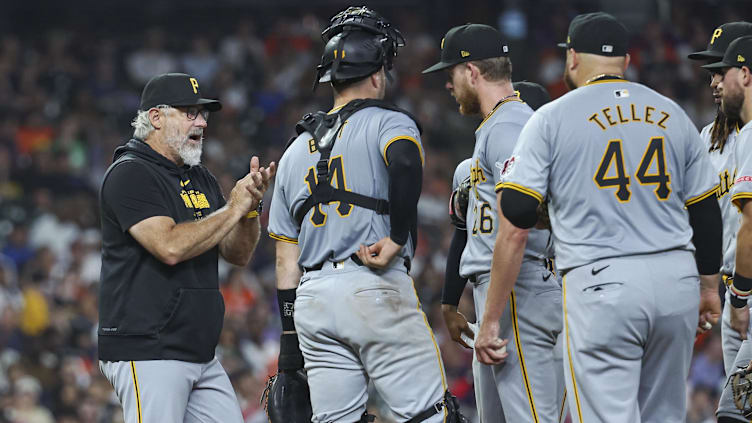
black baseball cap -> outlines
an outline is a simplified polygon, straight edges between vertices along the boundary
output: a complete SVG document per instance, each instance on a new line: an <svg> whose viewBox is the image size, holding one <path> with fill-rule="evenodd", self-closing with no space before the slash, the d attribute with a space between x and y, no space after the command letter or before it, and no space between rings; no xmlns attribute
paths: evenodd
<svg viewBox="0 0 752 423"><path fill-rule="evenodd" d="M154 77L149 80L142 91L140 106L140 110L145 111L162 104L172 106L187 106L202 105L211 112L215 112L221 109L221 103L217 100L202 98L197 79L183 73L166 73Z"/></svg>
<svg viewBox="0 0 752 423"><path fill-rule="evenodd" d="M736 39L731 42L726 50L722 60L714 63L703 65L702 67L706 69L713 70L734 67L740 68L745 66L752 70L752 36L744 36Z"/></svg>
<svg viewBox="0 0 752 423"><path fill-rule="evenodd" d="M724 24L714 30L706 50L692 53L688 55L688 58L694 60L702 60L717 61L722 59L726 50L731 42L737 38L747 35L752 35L752 23L740 21L741 22L733 22Z"/></svg>
<svg viewBox="0 0 752 423"><path fill-rule="evenodd" d="M521 100L530 106L533 110L537 110L537 109L551 100L550 94L548 92L544 87L537 83L525 81L513 82L513 88L517 93Z"/></svg>
<svg viewBox="0 0 752 423"><path fill-rule="evenodd" d="M463 62L499 57L507 57L509 53L509 48L506 41L502 37L499 31L488 25L472 23L452 28L447 32L441 43L441 52L440 61L421 72L425 74L442 70Z"/></svg>
<svg viewBox="0 0 752 423"><path fill-rule="evenodd" d="M591 13L578 15L571 21L566 42L557 44L563 48L571 48L578 52L594 54L604 56L625 56L627 52L628 40L628 32L625 26L612 15L602 12Z"/></svg>

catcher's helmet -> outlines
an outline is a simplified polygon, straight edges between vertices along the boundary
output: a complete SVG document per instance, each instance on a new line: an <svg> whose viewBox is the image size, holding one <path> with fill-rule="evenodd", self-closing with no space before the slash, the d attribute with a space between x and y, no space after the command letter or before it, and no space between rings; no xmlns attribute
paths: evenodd
<svg viewBox="0 0 752 423"><path fill-rule="evenodd" d="M398 48L405 46L405 40L401 33L376 12L365 7L350 7L331 18L330 25L322 33L322 38L326 43L314 84L314 90L319 82L343 82L362 78L370 75L384 67L385 71L389 71L392 67L392 59L397 56Z"/></svg>

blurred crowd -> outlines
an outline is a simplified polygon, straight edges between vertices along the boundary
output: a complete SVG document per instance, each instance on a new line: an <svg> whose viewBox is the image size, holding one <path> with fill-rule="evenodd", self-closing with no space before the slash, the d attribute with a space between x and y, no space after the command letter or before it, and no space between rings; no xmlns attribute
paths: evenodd
<svg viewBox="0 0 752 423"><path fill-rule="evenodd" d="M331 107L329 87L310 90L322 47L319 34L328 17L347 4L332 2L325 8L285 13L227 13L206 19L213 23L178 31L168 23L136 22L128 33L107 31L107 21L78 26L50 25L43 31L0 31L0 422L34 423L57 422L109 423L123 421L119 403L96 365L97 295L100 265L98 189L115 147L128 140L143 84L154 74L183 70L199 79L204 96L222 99L224 109L210 117L202 159L228 194L236 179L247 172L251 155L259 155L264 163L279 159L298 119L307 112ZM459 397L467 415L475 415L470 352L453 343L446 332L439 307L446 255L452 231L445 209L455 165L471 154L478 119L460 116L444 85L444 76L422 76L419 72L437 59L441 37L449 27L471 21L497 25L510 40L515 79L543 83L555 98L566 91L561 81L564 55L554 44L564 39L571 16L612 2L543 1L539 2L506 1L457 11L439 21L429 21L425 12L434 2L418 2L418 8L371 5L394 22L407 38L407 46L399 52L387 98L418 116L424 127L423 140L427 157L419 215L419 242L412 270L422 304L438 337L452 392ZM644 83L679 102L701 128L715 115L706 72L685 58L689 52L704 49L714 27L724 22L743 19L742 2L688 1L646 1L640 13L612 11L628 23L633 33L629 79ZM273 242L264 235L251 264L244 268L220 264L221 290L227 306L226 318L217 353L231 378L247 422L266 422L258 400L269 374L275 372L280 326L275 295ZM690 377L688 423L711 422L723 380L720 333L712 332L698 340ZM471 292L468 286L459 309L474 321ZM383 409L376 400L370 411Z"/></svg>

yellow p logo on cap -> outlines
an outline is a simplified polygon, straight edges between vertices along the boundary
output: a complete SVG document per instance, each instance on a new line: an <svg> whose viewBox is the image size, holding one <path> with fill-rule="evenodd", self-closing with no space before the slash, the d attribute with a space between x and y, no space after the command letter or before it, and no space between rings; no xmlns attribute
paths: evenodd
<svg viewBox="0 0 752 423"><path fill-rule="evenodd" d="M197 81L195 78L191 78L189 79L192 86L193 90L195 94L198 94L198 88L199 86Z"/></svg>
<svg viewBox="0 0 752 423"><path fill-rule="evenodd" d="M718 28L714 30L710 43L711 44L713 44L715 40L715 39L720 37L723 31L722 28Z"/></svg>

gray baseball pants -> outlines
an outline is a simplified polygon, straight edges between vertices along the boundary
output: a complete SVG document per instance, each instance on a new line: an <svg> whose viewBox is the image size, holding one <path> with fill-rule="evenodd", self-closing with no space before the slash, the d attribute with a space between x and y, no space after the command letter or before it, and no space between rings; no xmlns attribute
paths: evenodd
<svg viewBox="0 0 752 423"><path fill-rule="evenodd" d="M689 251L673 250L652 254L604 259L571 270L564 277L565 353L564 362L572 423L677 423L686 421L686 384L698 319L699 295L699 280L693 253Z"/></svg>
<svg viewBox="0 0 752 423"><path fill-rule="evenodd" d="M296 295L294 319L307 372L313 412L313 422L337 422L350 423L358 421L366 410L368 381L373 381L375 388L400 422L406 421L441 401L447 388L443 364L433 333L421 308L412 280L399 259L388 269L377 272L348 260L339 263L325 262L321 270L306 272L301 279ZM427 419L425 423L444 422L445 410Z"/></svg>
<svg viewBox="0 0 752 423"><path fill-rule="evenodd" d="M492 366L484 365L475 358L473 365L477 407L482 423L509 422L558 423L564 419L567 410L563 404L564 386L561 356L555 352L558 338L562 330L561 301L561 282L542 263L535 261L524 261L511 296L500 321L500 338L509 340L507 347L508 356L504 363ZM487 295L490 273L478 275L473 291L477 316L482 317Z"/></svg>
<svg viewBox="0 0 752 423"><path fill-rule="evenodd" d="M172 360L124 361L99 361L99 369L112 385L122 405L125 423L242 423L243 419L234 390L226 373L216 357L207 363L196 363Z"/></svg>

